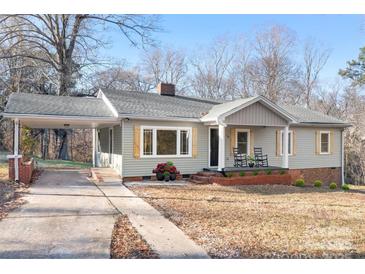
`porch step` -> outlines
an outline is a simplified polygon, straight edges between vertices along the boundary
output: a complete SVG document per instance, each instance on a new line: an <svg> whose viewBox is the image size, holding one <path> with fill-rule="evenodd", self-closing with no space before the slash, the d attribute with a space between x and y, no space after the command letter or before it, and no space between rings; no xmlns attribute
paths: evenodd
<svg viewBox="0 0 365 274"><path fill-rule="evenodd" d="M211 180L209 180L213 177L219 177L223 176L221 173L215 172L201 171L203 172L199 172L196 174L191 175L189 180L191 183L198 184L211 184Z"/></svg>
<svg viewBox="0 0 365 274"><path fill-rule="evenodd" d="M222 174L218 172L206 171L202 171L197 173L198 176L213 177L220 177L224 176Z"/></svg>

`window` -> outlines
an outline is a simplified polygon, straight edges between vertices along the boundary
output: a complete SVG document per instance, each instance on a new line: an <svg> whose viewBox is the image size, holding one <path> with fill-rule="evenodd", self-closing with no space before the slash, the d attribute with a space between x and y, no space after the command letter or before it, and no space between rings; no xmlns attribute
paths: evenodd
<svg viewBox="0 0 365 274"><path fill-rule="evenodd" d="M153 143L153 133L152 129L145 129L143 132L143 155L152 155L153 153L152 145Z"/></svg>
<svg viewBox="0 0 365 274"><path fill-rule="evenodd" d="M158 127L142 126L141 138L142 152L142 157L183 157L187 157L191 156L191 137L190 139L192 128L178 127L179 128L171 127Z"/></svg>
<svg viewBox="0 0 365 274"><path fill-rule="evenodd" d="M320 153L323 154L329 154L330 152L330 132L325 131L321 131L320 134Z"/></svg>
<svg viewBox="0 0 365 274"><path fill-rule="evenodd" d="M180 130L180 155L188 155L189 153L189 135L187 130Z"/></svg>
<svg viewBox="0 0 365 274"><path fill-rule="evenodd" d="M290 130L288 132L288 155L292 156L293 154L293 132L294 131ZM281 148L281 155L283 155L283 141L284 133L285 132L281 131L281 136L280 140Z"/></svg>
<svg viewBox="0 0 365 274"><path fill-rule="evenodd" d="M237 147L239 152L243 154L249 154L249 131L247 130L241 129L237 129L236 134L236 147Z"/></svg>

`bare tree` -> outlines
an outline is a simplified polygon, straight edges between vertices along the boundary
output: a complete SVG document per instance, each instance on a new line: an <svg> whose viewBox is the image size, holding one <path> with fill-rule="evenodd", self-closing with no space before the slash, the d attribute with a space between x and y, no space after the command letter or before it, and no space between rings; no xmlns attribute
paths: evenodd
<svg viewBox="0 0 365 274"><path fill-rule="evenodd" d="M319 48L312 42L307 41L304 47L303 60L304 61L303 70L300 74L301 75L299 88L301 89L303 99L304 103L307 108L311 108L311 101L312 95L314 91L318 84L319 78L320 73L326 64L330 55L330 50L326 49L323 50Z"/></svg>
<svg viewBox="0 0 365 274"><path fill-rule="evenodd" d="M250 67L250 80L252 83L255 93L263 95L275 102L286 100L292 92L292 85L296 82L298 71L297 65L292 61L291 56L292 50L295 44L295 37L289 29L281 26L275 25L263 31L258 32L253 43L253 47L255 52Z"/></svg>
<svg viewBox="0 0 365 274"><path fill-rule="evenodd" d="M175 84L178 92L182 93L186 90L187 86L187 74L188 68L187 63L187 59L184 52L182 50L178 50L171 48L158 48L146 52L142 60L142 67L148 78L153 79L153 85L156 87L159 82L164 82L168 83Z"/></svg>
<svg viewBox="0 0 365 274"><path fill-rule="evenodd" d="M31 60L35 60L51 67L57 77L57 87L56 91L57 95L68 95L76 91L77 87L77 82L80 78L84 69L88 67L100 63L99 57L95 54L97 49L106 45L106 41L100 34L109 27L113 27L119 29L123 36L129 40L133 45L151 43L151 35L156 29L156 17L152 16L132 15L94 15L90 14L60 15L47 15L32 14L28 15L5 15L0 17L0 46L5 44L8 45L8 51L1 55L0 59L6 59L23 58ZM67 138L67 132L63 130L56 131L63 142L60 143L59 158L68 159Z"/></svg>
<svg viewBox="0 0 365 274"><path fill-rule="evenodd" d="M201 97L206 98L211 98L230 99L234 96L231 92L235 90L235 80L231 72L233 61L235 57L235 53L232 48L233 46L228 39L224 38L214 40L211 46L206 49L201 50L199 54L193 58L191 62L194 70L191 80L192 87L195 93Z"/></svg>
<svg viewBox="0 0 365 274"><path fill-rule="evenodd" d="M151 90L155 87L154 80L149 77L144 76L144 75L141 71L141 67L127 68L125 64L120 64L120 65L109 68L105 70L99 71L92 75L91 76L91 86L94 92L100 89L108 89L123 90L134 91L147 92Z"/></svg>
<svg viewBox="0 0 365 274"><path fill-rule="evenodd" d="M94 55L96 49L104 46L106 42L98 33L108 27L117 27L122 33L132 44L137 45L138 41L145 43L151 43L151 33L156 30L155 17L132 15L101 15L78 14L74 15L10 15L2 16L1 21L0 44L12 41L16 38L16 42L11 45L11 49L18 48L20 51L15 54L0 56L0 58L11 58L22 57L37 60L48 64L57 72L58 78L58 87L57 91L58 95L66 95L71 93L76 84L76 81L82 69L86 66L97 64L100 60ZM19 49L19 44L24 46Z"/></svg>

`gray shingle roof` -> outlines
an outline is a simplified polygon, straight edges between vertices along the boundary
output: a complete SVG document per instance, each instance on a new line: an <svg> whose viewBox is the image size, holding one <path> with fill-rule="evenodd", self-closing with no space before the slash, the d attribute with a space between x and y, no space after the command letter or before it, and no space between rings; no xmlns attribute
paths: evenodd
<svg viewBox="0 0 365 274"><path fill-rule="evenodd" d="M200 118L203 114L208 112L214 105L219 104L215 101L183 96L164 96L154 93L145 93L133 91L111 90L103 90L103 92L121 116L133 116L157 118Z"/></svg>
<svg viewBox="0 0 365 274"><path fill-rule="evenodd" d="M303 123L314 123L335 124L344 124L347 123L343 121L338 119L331 116L329 116L317 111L310 110L300 106L290 105L283 105L279 106L281 107L293 116L295 117L298 122Z"/></svg>
<svg viewBox="0 0 365 274"><path fill-rule="evenodd" d="M93 117L113 117L112 113L102 100L94 97L77 97L61 96L45 95L25 93L14 93L10 95L10 97L3 113L16 114L24 114L47 115L70 116L77 116L84 117L82 116Z"/></svg>

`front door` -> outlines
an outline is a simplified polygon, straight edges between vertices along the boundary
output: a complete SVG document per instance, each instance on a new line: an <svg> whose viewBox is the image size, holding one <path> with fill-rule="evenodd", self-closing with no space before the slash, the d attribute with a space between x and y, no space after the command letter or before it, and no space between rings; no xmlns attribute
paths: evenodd
<svg viewBox="0 0 365 274"><path fill-rule="evenodd" d="M219 141L218 132L218 128L210 128L209 136L210 140L210 156L209 163L210 167L214 167L218 166L218 153Z"/></svg>

